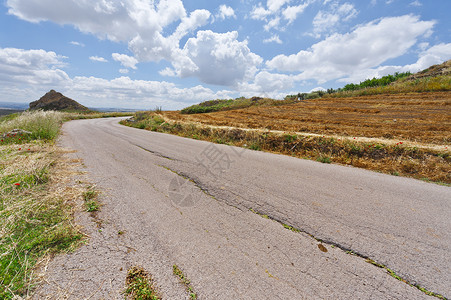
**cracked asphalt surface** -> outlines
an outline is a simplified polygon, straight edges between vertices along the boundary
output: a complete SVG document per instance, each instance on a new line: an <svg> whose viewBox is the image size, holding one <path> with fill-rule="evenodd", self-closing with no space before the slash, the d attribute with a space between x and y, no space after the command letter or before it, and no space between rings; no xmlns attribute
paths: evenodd
<svg viewBox="0 0 451 300"><path fill-rule="evenodd" d="M126 127L118 124L119 118L70 121L63 126L62 145L78 151L73 155L83 159L89 181L94 182L102 193L100 199L103 205L98 217L102 222L101 231L87 214L77 215L77 221L83 225L90 236L89 243L70 255L57 256L48 266L46 281L35 294L35 299L119 299L124 288L127 269L135 265L143 266L153 277L164 299L188 299L188 294L172 272L172 265L177 264L189 279L200 299L414 299L431 298L418 289L392 277L383 269L366 262L365 256L385 265L406 281L447 297L451 297L451 219L450 188L416 180L377 173L355 168L321 163L189 139ZM281 222L302 231L294 232L283 227ZM347 254L347 249L359 255ZM253 212L272 218L267 219Z"/></svg>

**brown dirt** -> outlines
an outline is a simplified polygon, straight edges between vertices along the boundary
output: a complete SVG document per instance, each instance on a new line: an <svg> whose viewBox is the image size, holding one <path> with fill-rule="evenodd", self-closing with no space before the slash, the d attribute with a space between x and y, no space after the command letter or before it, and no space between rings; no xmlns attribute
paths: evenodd
<svg viewBox="0 0 451 300"><path fill-rule="evenodd" d="M244 128L256 128L296 132L305 132L332 135L341 135L355 137L369 137L406 140L413 142L441 145L449 145L451 141L451 91L445 92L435 92L376 95L344 98L328 98L308 100L293 104L274 107L253 107L229 111L200 114L184 115L177 111L162 112L165 118L187 122L198 122L204 124L219 126L228 126Z"/></svg>

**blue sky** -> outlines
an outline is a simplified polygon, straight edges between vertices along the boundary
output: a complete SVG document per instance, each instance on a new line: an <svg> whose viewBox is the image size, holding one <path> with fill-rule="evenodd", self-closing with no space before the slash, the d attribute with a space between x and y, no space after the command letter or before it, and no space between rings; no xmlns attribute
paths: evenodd
<svg viewBox="0 0 451 300"><path fill-rule="evenodd" d="M265 1L243 0L224 1L206 0L187 1L175 0L3 0L0 6L0 101L17 102L31 102L53 88L89 107L109 107L151 109L161 105L165 109L179 109L205 100L256 96L265 96L281 99L288 94L311 91L320 88L341 87L347 83L404 71L415 72L451 58L451 0L370 0L366 1L338 0L269 0Z"/></svg>

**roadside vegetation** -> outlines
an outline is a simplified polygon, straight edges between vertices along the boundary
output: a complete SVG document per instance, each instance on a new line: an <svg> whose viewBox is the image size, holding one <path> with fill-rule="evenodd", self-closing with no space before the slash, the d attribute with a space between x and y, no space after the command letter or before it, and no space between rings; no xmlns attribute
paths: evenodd
<svg viewBox="0 0 451 300"><path fill-rule="evenodd" d="M64 157L65 150L56 147L54 143L63 121L74 117L66 113L51 111L29 111L0 117L0 259L0 299L13 299L30 296L37 281L37 268L42 267L48 258L58 253L72 251L83 242L84 236L72 222L72 217L76 200L83 199L83 195L93 200L92 191L80 183L76 184L70 181L79 172L74 170L76 163Z"/></svg>
<svg viewBox="0 0 451 300"><path fill-rule="evenodd" d="M160 300L161 298L156 288L151 275L147 272L141 267L134 266L128 270L128 273L126 279L126 289L124 292L126 299L137 300Z"/></svg>
<svg viewBox="0 0 451 300"><path fill-rule="evenodd" d="M195 293L190 281L183 272L177 265L173 265L173 274L179 278L180 282L184 285L186 290L188 293L191 300L196 300L198 297L196 293Z"/></svg>

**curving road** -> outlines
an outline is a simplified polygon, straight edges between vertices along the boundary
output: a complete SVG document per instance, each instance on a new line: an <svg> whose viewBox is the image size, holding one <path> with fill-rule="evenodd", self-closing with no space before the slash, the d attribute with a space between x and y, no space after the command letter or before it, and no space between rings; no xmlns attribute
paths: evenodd
<svg viewBox="0 0 451 300"><path fill-rule="evenodd" d="M71 121L63 126L62 144L77 151L76 155L83 160L90 178L102 192L102 231L93 235L91 243L72 254L56 260L49 281L70 282L76 297L87 297L94 291L94 298L121 298L127 268L138 264L149 270L165 299L185 299L188 295L172 273L172 265L177 264L190 280L200 299L358 299L410 299L431 298L418 289L392 277L385 270L367 262L368 258L386 266L406 281L447 297L451 297L451 188L406 178L391 176L350 167L326 164L284 156L254 151L126 127L118 124L118 118ZM40 292L50 294L53 288L49 284ZM297 228L300 232L285 229L282 223Z"/></svg>

